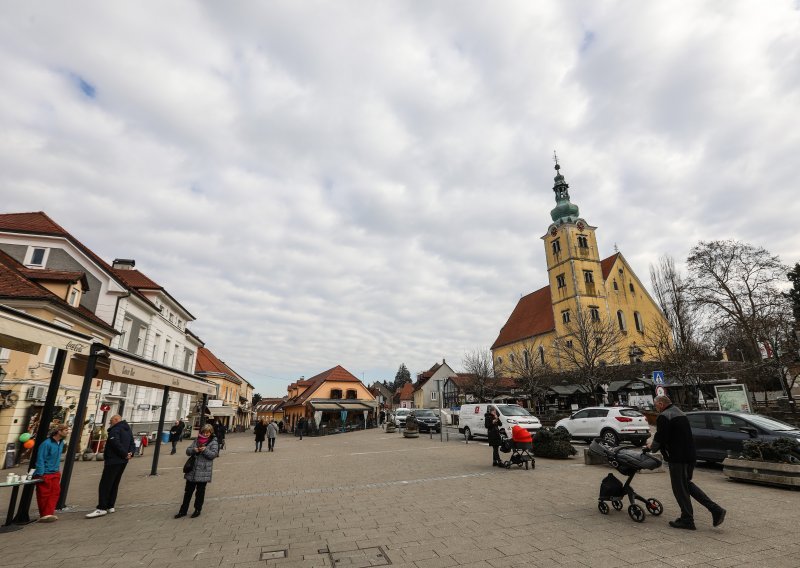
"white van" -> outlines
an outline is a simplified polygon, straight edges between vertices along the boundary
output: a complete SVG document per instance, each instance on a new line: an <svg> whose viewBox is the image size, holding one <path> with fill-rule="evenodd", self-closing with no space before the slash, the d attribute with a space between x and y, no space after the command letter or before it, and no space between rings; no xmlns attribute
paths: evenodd
<svg viewBox="0 0 800 568"><path fill-rule="evenodd" d="M526 409L514 404L483 403L479 404L462 404L460 412L459 432L464 434L466 438L470 439L474 436L487 437L487 431L485 427L485 414L489 408L494 408L497 412L501 422L500 432L502 436L511 437L513 426L518 425L533 434L541 427L541 422Z"/></svg>

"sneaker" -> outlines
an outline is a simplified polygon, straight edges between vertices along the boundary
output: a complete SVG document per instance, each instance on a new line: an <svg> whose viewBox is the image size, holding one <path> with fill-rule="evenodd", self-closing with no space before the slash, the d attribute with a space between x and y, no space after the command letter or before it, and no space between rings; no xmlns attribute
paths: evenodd
<svg viewBox="0 0 800 568"><path fill-rule="evenodd" d="M692 522L687 522L680 518L676 520L669 522L669 526L674 527L672 528L691 530L696 530L695 524Z"/></svg>
<svg viewBox="0 0 800 568"><path fill-rule="evenodd" d="M54 515L45 515L41 517L40 517L38 521L39 522L44 523L48 523L57 521L59 519Z"/></svg>
<svg viewBox="0 0 800 568"><path fill-rule="evenodd" d="M112 507L107 510L108 513L115 513L115 509L116 508Z"/></svg>
<svg viewBox="0 0 800 568"><path fill-rule="evenodd" d="M86 515L86 518L95 518L99 517L104 516L107 514L107 510L96 509L96 510Z"/></svg>
<svg viewBox="0 0 800 568"><path fill-rule="evenodd" d="M712 512L713 527L717 527L723 523L725 519L726 513L726 509L719 507L718 509Z"/></svg>

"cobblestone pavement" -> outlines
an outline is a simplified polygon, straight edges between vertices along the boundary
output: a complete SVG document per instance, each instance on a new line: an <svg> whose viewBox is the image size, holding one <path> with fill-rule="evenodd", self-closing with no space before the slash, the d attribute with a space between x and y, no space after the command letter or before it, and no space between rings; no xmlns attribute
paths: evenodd
<svg viewBox="0 0 800 568"><path fill-rule="evenodd" d="M678 516L666 472L638 475L633 484L641 495L658 497L666 507L663 515L635 524L624 511L601 515L596 506L600 480L611 470L605 466L585 466L581 454L569 460L537 459L535 470L491 468L491 450L484 443L440 442L437 435L410 439L376 430L300 440L281 434L274 453L253 453L251 434L229 435L228 448L216 463L201 517L174 519L182 493L182 454L162 456L159 476L148 477L151 455L135 459L124 474L116 513L96 519L84 519L84 514L94 508L102 463L77 462L68 502L76 509L60 513L57 524L31 524L20 531L0 535L0 563L5 568L78 566L82 568L221 566L253 568L308 566L350 568L387 565L414 568L444 568L457 565L475 568L527 567L708 566L721 568L739 566L800 567L797 512L800 507L799 492L728 482L719 469L698 469L694 481L729 510L725 524L712 529L710 515L703 509L697 511L697 532L672 529L666 523ZM0 491L0 508L6 508L9 493Z"/></svg>

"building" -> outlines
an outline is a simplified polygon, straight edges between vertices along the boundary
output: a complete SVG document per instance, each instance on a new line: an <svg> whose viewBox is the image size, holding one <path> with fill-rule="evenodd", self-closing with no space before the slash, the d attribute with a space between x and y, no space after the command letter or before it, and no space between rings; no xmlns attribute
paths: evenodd
<svg viewBox="0 0 800 568"><path fill-rule="evenodd" d="M556 206L551 212L552 221L542 239L544 243L549 281L547 285L521 298L498 335L491 348L496 375L520 376L519 368L527 369L534 365L542 365L557 371L573 370L576 366L573 355L581 350L584 342L589 350L595 349L599 366L639 362L655 356L647 330L663 329L668 325L662 313L622 254L618 252L605 258L600 257L595 234L596 228L580 217L578 206L570 202L568 186L556 163L555 192ZM601 333L614 337L613 343L602 344Z"/></svg>
<svg viewBox="0 0 800 568"><path fill-rule="evenodd" d="M31 271L46 271L82 274L88 287L67 301L78 301L77 308L93 314L118 332L111 340L110 346L178 370L192 370L200 341L186 327L194 317L162 287L134 268L136 263L131 260L117 260L111 266L43 212L0 214L0 250ZM99 414L101 408L108 408L98 420L104 422L107 416L118 413L129 422L134 430L150 432L156 429L163 401L161 389L110 381L99 386L101 390L90 397L89 414ZM166 421L185 417L193 406L192 395L175 393L169 397Z"/></svg>
<svg viewBox="0 0 800 568"><path fill-rule="evenodd" d="M413 408L440 409L440 402L439 398L443 389L444 383L447 378L456 375L456 372L447 364L444 358L441 363L436 363L428 370L417 375L417 381L413 387Z"/></svg>
<svg viewBox="0 0 800 568"><path fill-rule="evenodd" d="M217 357L205 346L201 346L198 350L195 370L195 374L218 385L218 392L216 397L208 398L206 416L220 422L230 431L240 431L250 427L252 420L252 402L253 389L252 385Z"/></svg>
<svg viewBox="0 0 800 568"><path fill-rule="evenodd" d="M276 422L282 422L284 418L283 406L287 398L263 398L253 405L253 409L256 416L256 420L263 420L266 424L273 420Z"/></svg>
<svg viewBox="0 0 800 568"><path fill-rule="evenodd" d="M306 418L308 431L324 434L369 427L377 423L377 402L366 386L356 377L341 366L337 366L308 379L302 379L289 385L287 399L283 406L286 426L289 430L293 430L301 418Z"/></svg>
<svg viewBox="0 0 800 568"><path fill-rule="evenodd" d="M410 382L402 385L402 386L399 390L395 392L393 399L394 408L414 408L414 385Z"/></svg>
<svg viewBox="0 0 800 568"><path fill-rule="evenodd" d="M80 305L81 297L90 290L84 272L28 268L4 252L0 251L0 304L7 306L75 332L89 336L108 346L118 333L114 328ZM7 444L16 442L21 432L36 431L38 420L41 415L56 360L57 348L43 346L36 354L0 347L0 393L2 400L0 407L0 443L5 449ZM54 418L63 423L72 424L83 379L82 375L68 373L73 351L68 351L60 383ZM95 381L90 392L92 400L100 396L100 385ZM91 407L89 421L95 420L96 407ZM21 451L16 457L21 458Z"/></svg>

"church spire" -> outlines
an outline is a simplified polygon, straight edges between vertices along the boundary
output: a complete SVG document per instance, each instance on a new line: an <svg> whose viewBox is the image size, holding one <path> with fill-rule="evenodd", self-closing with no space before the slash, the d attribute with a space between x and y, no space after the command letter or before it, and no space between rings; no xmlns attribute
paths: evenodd
<svg viewBox="0 0 800 568"><path fill-rule="evenodd" d="M556 175L554 179L555 183L553 188L557 205L551 212L551 217L554 223L575 221L579 215L579 209L577 205L571 203L568 190L569 186L560 172L561 166L559 165L556 153L554 151L554 156Z"/></svg>

